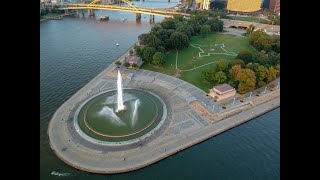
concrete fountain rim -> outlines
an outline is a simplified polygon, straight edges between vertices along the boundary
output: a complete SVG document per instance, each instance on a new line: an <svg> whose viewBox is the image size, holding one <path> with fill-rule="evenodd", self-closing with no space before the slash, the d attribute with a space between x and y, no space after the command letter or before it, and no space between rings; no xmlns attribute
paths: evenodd
<svg viewBox="0 0 320 180"><path fill-rule="evenodd" d="M144 92L149 94L155 97L161 102L163 110L162 118L161 119L157 126L147 133L139 137L130 140L114 142L99 140L92 137L83 132L79 126L78 121L78 116L80 112L84 105L86 105L89 101L98 96L112 91L117 91L117 89L110 89L103 91L100 92L90 97L81 103L81 104L77 109L74 115L73 120L73 124L78 134L84 139L92 143L99 144L99 145L118 146L133 144L145 139L149 137L155 132L160 129L163 124L167 118L167 109L166 105L162 99L156 94L148 90L146 90L138 88L123 88L123 90L128 89L136 90Z"/></svg>

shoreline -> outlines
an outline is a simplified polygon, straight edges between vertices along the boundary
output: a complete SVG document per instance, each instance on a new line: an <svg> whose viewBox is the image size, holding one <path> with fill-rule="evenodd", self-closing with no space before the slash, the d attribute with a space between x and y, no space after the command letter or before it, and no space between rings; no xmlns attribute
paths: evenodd
<svg viewBox="0 0 320 180"><path fill-rule="evenodd" d="M150 165L215 136L251 120L268 112L280 107L280 89L274 91L249 100L238 107L232 108L214 113L210 113L214 116L213 120L206 117L204 113L194 108L192 104L194 102L198 103L202 100L199 96L205 95L205 92L191 84L180 79L161 73L140 69L134 72L134 78L128 80L123 73L123 82L124 88L132 87L145 89L158 95L165 100L168 110L169 115L165 121L166 124L152 137L147 140L143 141L144 146L128 147L124 145L117 150L111 149L115 147L93 145L75 133L72 125L74 112L78 109L77 104L81 104L85 99L95 95L95 94L115 88L116 77L113 76L115 67L114 63L118 61L122 62L137 42L136 42L101 72L78 91L59 107L53 115L49 123L47 133L49 137L49 144L51 149L58 158L67 164L77 169L92 173L107 174L113 174L134 171ZM194 125L182 130L175 134L175 130L180 128L182 123L194 122ZM187 111L190 119L179 119L178 116L186 114ZM189 102L190 97L197 99ZM210 112L207 108L202 106L206 111Z"/></svg>
<svg viewBox="0 0 320 180"><path fill-rule="evenodd" d="M62 14L60 15L54 16L45 18L40 20L40 22L41 22L52 19L53 18L61 17L75 15L73 14Z"/></svg>
<svg viewBox="0 0 320 180"><path fill-rule="evenodd" d="M83 99L97 93L94 87L100 87L99 92L105 91L99 84L104 81L111 82L115 82L115 78L108 75L113 68L116 61L123 60L136 43L115 60L105 69L71 97L62 105L57 110L50 121L48 129L49 143L50 147L56 155L65 163L75 168L92 173L109 174L122 173L137 170L157 162L185 149L195 145L223 132L233 128L272 110L280 106L280 90L276 90L266 95L259 96L263 99L270 94L279 94L274 98L269 98L252 107L246 107L250 103L245 103L238 108L240 112L228 114L228 111L234 111L233 107L221 113L221 116L212 122L204 118L202 114L193 109L189 102L188 110L196 112L208 125L198 129L184 132L177 136L173 134L167 135L170 129L178 127L177 123L172 123L172 121L177 121L176 115L178 110L182 105L176 104L176 101L182 104L188 103L184 100L183 102L180 98L170 100L170 97L166 97L166 103L169 107L169 113L172 113L172 117L169 116L165 121L169 123L168 127L164 127L161 133L156 134L155 137L148 142L143 147L139 147L118 151L109 151L104 155L103 151L94 148L90 149L86 146L86 142L82 144L78 141L83 141L82 137L76 137L70 129L67 122L62 124L62 129L60 123L61 119L67 119L73 116L73 111L76 109L75 104L80 103L79 99ZM199 93L203 93L200 89L182 80L160 73L144 70L137 70L135 77L143 74L154 75L157 77L163 76L167 79L182 82L192 88ZM160 88L168 90L172 89L164 84L167 84L154 79L149 82L153 87L148 86L149 90L163 97L167 96L167 92L156 92L156 89ZM144 83L137 79L132 87L143 86L147 81ZM124 78L124 86L129 87L130 81ZM69 154L62 150L64 148L71 149ZM102 157L104 159L110 157L109 161L100 162ZM73 141L68 143L66 139L72 139ZM251 103L258 98L254 98L249 102ZM100 157L97 159L93 158L95 155ZM195 118L194 122L200 120ZM97 163L101 163L101 166L95 164ZM253 110L257 113L252 114ZM109 86L107 89L115 86ZM180 96L175 94L174 97ZM217 117L219 113L215 113ZM125 155L125 161L123 160Z"/></svg>

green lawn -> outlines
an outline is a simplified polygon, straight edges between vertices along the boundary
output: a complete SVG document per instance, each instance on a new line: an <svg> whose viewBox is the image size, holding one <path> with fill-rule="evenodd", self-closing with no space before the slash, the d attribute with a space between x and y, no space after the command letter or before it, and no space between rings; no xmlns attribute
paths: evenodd
<svg viewBox="0 0 320 180"><path fill-rule="evenodd" d="M248 16L250 17L233 16L228 16L230 19L242 21L253 22L260 23L269 24L269 21L261 18L256 17L252 17Z"/></svg>
<svg viewBox="0 0 320 180"><path fill-rule="evenodd" d="M176 52L174 51L168 52L167 57L166 63L161 67L156 67L152 65L147 64L143 64L141 68L166 74L174 76L186 81L206 91L211 88L214 84L213 82L209 83L205 83L201 78L201 74L202 70L211 68L215 70L215 63L211 64L189 71L184 71L185 70L189 70L193 68L198 67L207 63L216 62L221 59L232 60L237 56L231 56L223 54L212 54L209 56L199 57L199 52L202 52L197 48L195 48L190 45L188 48L179 51L178 56L178 68L182 71L176 70ZM242 50L248 50L254 53L254 49L249 45L247 38L231 35L219 33L213 33L204 38L198 36L192 37L190 44L199 44L201 48L205 53L201 55L207 55L208 52L212 53L225 53L220 46L215 46L215 44L223 44L225 45L224 49L229 53L233 53L238 54Z"/></svg>

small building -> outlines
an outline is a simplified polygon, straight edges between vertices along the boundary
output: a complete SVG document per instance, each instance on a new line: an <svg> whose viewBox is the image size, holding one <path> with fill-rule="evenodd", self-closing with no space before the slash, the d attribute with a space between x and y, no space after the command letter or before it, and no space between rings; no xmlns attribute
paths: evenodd
<svg viewBox="0 0 320 180"><path fill-rule="evenodd" d="M134 55L130 55L128 58L128 61L131 67L133 64L137 64L137 68L139 68L141 66L142 62L141 58Z"/></svg>
<svg viewBox="0 0 320 180"><path fill-rule="evenodd" d="M211 89L210 90L209 95L213 97L213 98L217 97L217 101L222 101L220 100L226 99L232 97L236 95L236 91L234 87L233 87L228 84L222 84L215 86Z"/></svg>

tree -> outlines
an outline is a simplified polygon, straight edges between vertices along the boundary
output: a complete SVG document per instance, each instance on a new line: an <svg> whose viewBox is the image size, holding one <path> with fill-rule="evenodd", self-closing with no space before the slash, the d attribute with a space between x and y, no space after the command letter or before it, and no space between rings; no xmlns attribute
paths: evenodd
<svg viewBox="0 0 320 180"><path fill-rule="evenodd" d="M260 30L255 30L257 31L252 32L249 38L249 43L259 51L263 50L265 45L269 43L271 44L271 39L268 34L267 35L264 31Z"/></svg>
<svg viewBox="0 0 320 180"><path fill-rule="evenodd" d="M259 88L265 85L266 83L263 81L259 80L257 84L258 89Z"/></svg>
<svg viewBox="0 0 320 180"><path fill-rule="evenodd" d="M172 32L166 29L161 29L159 30L158 30L155 32L154 33L160 40L164 42L165 40L169 38L171 34L169 33Z"/></svg>
<svg viewBox="0 0 320 180"><path fill-rule="evenodd" d="M155 32L163 29L161 25L161 24L158 23L154 25L151 29L152 32Z"/></svg>
<svg viewBox="0 0 320 180"><path fill-rule="evenodd" d="M214 78L214 72L213 71L209 69L206 69L202 71L201 74L201 78L204 80L209 82L213 80Z"/></svg>
<svg viewBox="0 0 320 180"><path fill-rule="evenodd" d="M223 21L222 21L217 18L213 18L208 20L207 20L205 24L210 26L212 32L216 32L224 30L223 29Z"/></svg>
<svg viewBox="0 0 320 180"><path fill-rule="evenodd" d="M253 31L254 31L255 27L253 24L250 24L248 28L246 30L247 36L250 36Z"/></svg>
<svg viewBox="0 0 320 180"><path fill-rule="evenodd" d="M140 46L136 45L135 44L134 48L137 56L141 58L143 58L143 50Z"/></svg>
<svg viewBox="0 0 320 180"><path fill-rule="evenodd" d="M232 60L229 64L229 66L228 64L229 68L233 67L235 65L240 65L243 69L245 66L245 64L243 60L239 59L234 59L236 60Z"/></svg>
<svg viewBox="0 0 320 180"><path fill-rule="evenodd" d="M131 48L129 51L130 56L131 55L133 54L133 50Z"/></svg>
<svg viewBox="0 0 320 180"><path fill-rule="evenodd" d="M165 29L175 29L175 23L174 19L165 19L165 20L161 22L161 26Z"/></svg>
<svg viewBox="0 0 320 180"><path fill-rule="evenodd" d="M264 36L263 36L258 39L257 43L257 47L260 47L257 49L262 50L262 49L265 50L267 52L271 51L272 49L272 38L268 35Z"/></svg>
<svg viewBox="0 0 320 180"><path fill-rule="evenodd" d="M261 51L260 52L256 54L256 62L262 65L264 65L268 64L269 58L268 53L267 55L266 51L263 50Z"/></svg>
<svg viewBox="0 0 320 180"><path fill-rule="evenodd" d="M155 49L159 52L165 53L166 51L164 47L163 46L159 46Z"/></svg>
<svg viewBox="0 0 320 180"><path fill-rule="evenodd" d="M116 61L115 63L118 67L119 65L120 67L121 63L120 61Z"/></svg>
<svg viewBox="0 0 320 180"><path fill-rule="evenodd" d="M277 71L276 77L280 77L280 64L277 64L275 67L275 68Z"/></svg>
<svg viewBox="0 0 320 180"><path fill-rule="evenodd" d="M236 58L236 59L240 59L244 61L245 63L246 64L247 64L254 61L254 58L251 52L246 50L241 50L243 51L240 51Z"/></svg>
<svg viewBox="0 0 320 180"><path fill-rule="evenodd" d="M182 15L174 15L174 19L178 21L181 21L182 22L184 18Z"/></svg>
<svg viewBox="0 0 320 180"><path fill-rule="evenodd" d="M246 65L246 68L253 70L255 72L256 72L259 65L259 63L250 63Z"/></svg>
<svg viewBox="0 0 320 180"><path fill-rule="evenodd" d="M224 72L222 71L218 71L216 74L215 72L214 79L218 84L222 84L222 83L226 82L227 78Z"/></svg>
<svg viewBox="0 0 320 180"><path fill-rule="evenodd" d="M147 41L149 34L147 33L143 34L142 34L138 36L139 43L142 45L146 45L147 43Z"/></svg>
<svg viewBox="0 0 320 180"><path fill-rule="evenodd" d="M133 68L137 68L139 66L135 63L133 63L132 66Z"/></svg>
<svg viewBox="0 0 320 180"><path fill-rule="evenodd" d="M268 78L269 70L265 67L261 65L259 65L256 72L257 77L258 81L260 81L267 82ZM264 84L260 86L260 87L264 85Z"/></svg>
<svg viewBox="0 0 320 180"><path fill-rule="evenodd" d="M158 66L163 65L165 62L165 54L161 52L156 52L153 56L153 58L152 63Z"/></svg>
<svg viewBox="0 0 320 180"><path fill-rule="evenodd" d="M190 37L194 34L193 29L191 26L187 25L182 25L175 30L178 32L180 32L185 34L189 37L187 38L192 38Z"/></svg>
<svg viewBox="0 0 320 180"><path fill-rule="evenodd" d="M241 69L241 71L237 74L236 79L238 82L239 80L238 92L242 94L250 91L254 90L256 86L256 77L254 71L253 71L250 69Z"/></svg>
<svg viewBox="0 0 320 180"><path fill-rule="evenodd" d="M273 65L271 66L275 66L280 60L279 58L281 57L274 51L270 51L268 54L268 64Z"/></svg>
<svg viewBox="0 0 320 180"><path fill-rule="evenodd" d="M150 63L151 61L152 63L153 57L154 53L155 55L156 49L153 47L146 47L143 52L143 56L145 61Z"/></svg>
<svg viewBox="0 0 320 180"><path fill-rule="evenodd" d="M208 33L210 33L211 29L210 31L210 26L208 25L203 25L201 28L200 33L202 37L207 37Z"/></svg>
<svg viewBox="0 0 320 180"><path fill-rule="evenodd" d="M268 82L270 82L275 79L276 79L278 71L272 67L269 68L269 73L267 78Z"/></svg>
<svg viewBox="0 0 320 180"><path fill-rule="evenodd" d="M203 14L199 13L199 14L194 15L196 16L191 16L191 19L195 20L197 22L201 25L202 25L209 19Z"/></svg>
<svg viewBox="0 0 320 180"><path fill-rule="evenodd" d="M154 34L156 33L151 32L147 37L146 41L146 45L151 47L155 47L155 48L162 45L163 44L161 40Z"/></svg>
<svg viewBox="0 0 320 180"><path fill-rule="evenodd" d="M189 46L189 40L188 36L180 32L175 32L170 36L171 46L176 49L181 49L185 48Z"/></svg>
<svg viewBox="0 0 320 180"><path fill-rule="evenodd" d="M232 67L229 71L230 74L233 79L236 80L236 78L238 74L242 69L240 65L236 65L232 66Z"/></svg>
<svg viewBox="0 0 320 180"><path fill-rule="evenodd" d="M275 35L273 36L272 37L272 50L278 53L280 53L280 36Z"/></svg>
<svg viewBox="0 0 320 180"><path fill-rule="evenodd" d="M228 70L228 62L226 60L222 59L218 61L216 66L216 70L219 71L224 71Z"/></svg>

